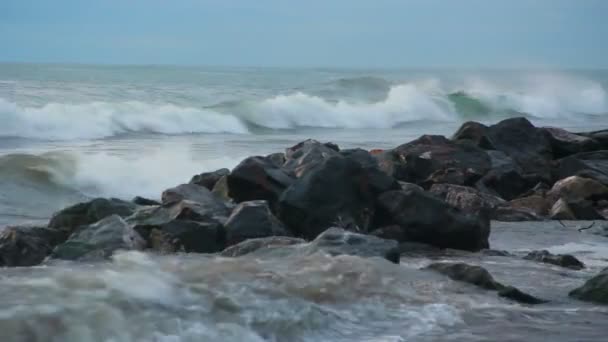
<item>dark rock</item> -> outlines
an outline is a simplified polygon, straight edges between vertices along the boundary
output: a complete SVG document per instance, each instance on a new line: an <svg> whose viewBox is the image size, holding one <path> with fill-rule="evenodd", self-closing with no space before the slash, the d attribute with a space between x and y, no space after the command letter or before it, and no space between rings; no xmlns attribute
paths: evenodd
<svg viewBox="0 0 608 342"><path fill-rule="evenodd" d="M266 200L273 209L283 191L293 183L294 179L272 162L263 157L249 157L240 163L227 178L228 191L229 197L233 199L237 203L254 200Z"/></svg>
<svg viewBox="0 0 608 342"><path fill-rule="evenodd" d="M540 262L559 266L579 270L585 268L584 264L575 257L571 255L567 254L563 254L555 255L545 250L538 251L532 251L523 258L527 260L532 260Z"/></svg>
<svg viewBox="0 0 608 342"><path fill-rule="evenodd" d="M391 159L380 160L380 165L390 165L385 167L385 171L392 169L392 176L398 180L420 184L426 181L427 188L433 181L432 174L435 178L446 179L441 182L457 181L459 185L471 185L489 170L491 165L489 156L481 149L471 144L464 144L453 142L442 136L424 135L418 139L395 148L389 155ZM452 174L461 174L460 178L453 178Z"/></svg>
<svg viewBox="0 0 608 342"><path fill-rule="evenodd" d="M313 239L326 229L340 222L351 225L353 229L368 231L374 213L375 199L378 194L391 189L399 189L399 184L379 170L371 168L367 169L357 162L349 158L341 157L334 157L327 160L300 178L281 195L279 206L279 218L298 236L308 239Z"/></svg>
<svg viewBox="0 0 608 342"><path fill-rule="evenodd" d="M208 190L212 190L219 179L230 174L230 169L223 168L212 172L208 172L202 173L198 175L193 176L189 183L198 185L207 188Z"/></svg>
<svg viewBox="0 0 608 342"><path fill-rule="evenodd" d="M231 215L225 223L226 235L226 242L228 246L234 245L248 239L269 237L270 236L289 236L291 235L282 224L271 212L266 201L250 201L240 203L233 211Z"/></svg>
<svg viewBox="0 0 608 342"><path fill-rule="evenodd" d="M224 176L217 181L213 189L212 188L212 193L218 198L226 202L232 201L232 200L229 195L228 181L228 176Z"/></svg>
<svg viewBox="0 0 608 342"><path fill-rule="evenodd" d="M386 226L395 225L400 228L398 241L415 241L430 244L442 248L449 248L476 251L489 247L488 238L490 231L489 218L484 215L476 216L466 214L458 209L451 206L433 195L409 190L411 191L389 191L379 196L377 217L381 222L377 226Z"/></svg>
<svg viewBox="0 0 608 342"><path fill-rule="evenodd" d="M495 208L506 203L503 199L497 197L490 194L481 192L473 188L450 184L436 184L431 187L430 192L434 194L452 206L458 208L467 213L478 214L484 208L488 209L491 211Z"/></svg>
<svg viewBox="0 0 608 342"><path fill-rule="evenodd" d="M351 159L356 161L360 164L365 168L378 168L378 160L374 156L364 149L357 148L355 149L345 149L340 151L340 155Z"/></svg>
<svg viewBox="0 0 608 342"><path fill-rule="evenodd" d="M417 191L424 192L424 190L421 186L411 183L401 181L397 181L400 186L401 190L407 191L408 190L412 190Z"/></svg>
<svg viewBox="0 0 608 342"><path fill-rule="evenodd" d="M495 256L504 257L513 256L512 254L507 251L501 250L485 249L479 252L482 253L480 254L487 256Z"/></svg>
<svg viewBox="0 0 608 342"><path fill-rule="evenodd" d="M205 187L193 184L183 184L164 191L162 195L162 201L163 205L169 205L183 201L189 201L198 203L201 206L219 215L229 215L230 211L227 204Z"/></svg>
<svg viewBox="0 0 608 342"><path fill-rule="evenodd" d="M312 139L308 139L293 146L286 149L285 156L286 160L282 168L290 175L298 178L301 177L310 170L321 164L328 159L340 155L337 145L329 143L324 144Z"/></svg>
<svg viewBox="0 0 608 342"><path fill-rule="evenodd" d="M148 227L148 243L149 247L157 251L164 253L186 252L187 253L214 253L222 251L226 247L225 238L225 232L224 228L220 223L212 221L205 222L182 220L175 220L153 227Z"/></svg>
<svg viewBox="0 0 608 342"><path fill-rule="evenodd" d="M18 226L9 226L0 230L0 267L21 267L38 265L50 254L55 246L67 239L67 233L59 230L42 227Z"/></svg>
<svg viewBox="0 0 608 342"><path fill-rule="evenodd" d="M547 303L548 301L535 297L529 294L525 293L518 289L514 287L510 286L506 286L499 290L498 295L501 297L507 298L521 303L534 305L539 304Z"/></svg>
<svg viewBox="0 0 608 342"><path fill-rule="evenodd" d="M274 153L269 155L268 156L267 154L266 159L278 167L282 167L286 161L285 154L283 153Z"/></svg>
<svg viewBox="0 0 608 342"><path fill-rule="evenodd" d="M554 204L550 212L550 217L555 220L603 220L604 218L593 206L593 202L584 200L578 201L570 201L562 198Z"/></svg>
<svg viewBox="0 0 608 342"><path fill-rule="evenodd" d="M221 256L228 257L237 257L256 252L289 246L303 244L307 241L299 238L280 236L270 236L270 237L250 239L244 241L238 244L229 247L221 252Z"/></svg>
<svg viewBox="0 0 608 342"><path fill-rule="evenodd" d="M601 147L597 141L589 137L572 133L560 128L546 127L548 128L541 128L546 132L552 147L553 155L553 159L559 159L574 154L597 150Z"/></svg>
<svg viewBox="0 0 608 342"><path fill-rule="evenodd" d="M54 214L47 226L52 229L59 229L70 233L80 226L90 224L101 220L104 218L115 214L124 217L131 215L135 210L137 206L133 203L124 201L117 199L96 198L91 201L77 204L62 210Z"/></svg>
<svg viewBox="0 0 608 342"><path fill-rule="evenodd" d="M136 196L132 201L134 204L144 206L153 206L160 205L161 203L157 201L153 200L138 196Z"/></svg>
<svg viewBox="0 0 608 342"><path fill-rule="evenodd" d="M608 187L599 182L592 179L580 177L581 176L572 176L560 180L554 184L553 188L549 192L550 195L555 198L562 198L569 201L594 200L608 199Z"/></svg>
<svg viewBox="0 0 608 342"><path fill-rule="evenodd" d="M518 210L529 210L539 217L544 217L548 216L554 202L550 199L541 195L530 195L530 196L519 198L509 201L508 206L511 208Z"/></svg>
<svg viewBox="0 0 608 342"><path fill-rule="evenodd" d="M394 263L399 263L400 255L397 241L384 239L378 237L350 232L340 228L330 228L319 235L316 239L306 246L307 251L311 254L320 251L327 253L333 256L338 255L350 255L364 257L382 257Z"/></svg>
<svg viewBox="0 0 608 342"><path fill-rule="evenodd" d="M475 185L481 191L495 195L506 200L512 200L528 190L532 185L534 181L526 178L519 172L517 168L510 166L506 166L493 169L484 175Z"/></svg>
<svg viewBox="0 0 608 342"><path fill-rule="evenodd" d="M605 130L593 131L594 132L575 133L578 135L587 137L592 139L596 141L599 145L599 147L595 150L608 150L608 129L603 129Z"/></svg>
<svg viewBox="0 0 608 342"><path fill-rule="evenodd" d="M557 162L557 166L554 170L554 180L560 180L572 176L580 176L580 177L593 179L606 186L608 186L608 150L582 153L569 156L561 159Z"/></svg>
<svg viewBox="0 0 608 342"><path fill-rule="evenodd" d="M602 304L608 305L608 269L605 269L597 275L590 279L582 286L570 292L569 295L580 300Z"/></svg>
<svg viewBox="0 0 608 342"><path fill-rule="evenodd" d="M507 205L497 207L493 210L492 215L492 219L499 221L506 222L516 222L535 221L539 221L543 220L543 217L538 216L535 212L529 209L523 208L514 208Z"/></svg>
<svg viewBox="0 0 608 342"><path fill-rule="evenodd" d="M434 263L425 268L427 268L448 276L450 279L469 283L488 290L499 290L503 288L501 284L497 282L487 270L479 266L475 266L462 263L446 263Z"/></svg>
<svg viewBox="0 0 608 342"><path fill-rule="evenodd" d="M91 260L107 258L113 254L116 250L140 250L145 248L145 242L137 232L118 215L113 215L103 219L96 223L87 226L83 226L73 233L67 241L57 246L52 253L52 258L70 260Z"/></svg>
<svg viewBox="0 0 608 342"><path fill-rule="evenodd" d="M490 150L495 150L495 148L488 136L488 127L480 123L476 122L469 121L464 123L459 129L452 137L452 140L457 141L469 141L473 143L483 149Z"/></svg>

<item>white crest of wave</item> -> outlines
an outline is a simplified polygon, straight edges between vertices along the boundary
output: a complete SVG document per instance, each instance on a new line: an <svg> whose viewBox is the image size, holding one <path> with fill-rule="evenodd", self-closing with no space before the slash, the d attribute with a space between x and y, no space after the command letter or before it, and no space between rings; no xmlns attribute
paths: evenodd
<svg viewBox="0 0 608 342"><path fill-rule="evenodd" d="M602 85L594 81L577 77L561 74L533 74L519 80L515 85L507 86L494 83L478 78L469 81L466 88L468 93L484 101L496 109L507 109L529 114L539 118L563 118L574 119L581 118L579 114L586 114L597 115L608 114L608 94Z"/></svg>
<svg viewBox="0 0 608 342"><path fill-rule="evenodd" d="M372 103L354 103L343 100L336 102L331 102L323 98L299 92L289 95L282 95L265 100L255 106L255 110L246 114L246 118L253 123L263 126L278 129L284 129L300 127L347 128L392 128L402 123L420 120L450 121L455 119L452 107L445 97L434 91L432 82L428 84L403 84L392 87L384 101Z"/></svg>
<svg viewBox="0 0 608 342"><path fill-rule="evenodd" d="M71 104L49 103L40 108L34 107L23 107L0 98L0 112L3 122L0 128L0 136L20 137L36 139L62 140L83 139L96 139L108 137L130 132L147 132L165 134L205 133L248 133L247 127L237 118L212 111L193 108L181 107L170 104L155 105L139 102L126 102L120 103L98 102L82 104Z"/></svg>

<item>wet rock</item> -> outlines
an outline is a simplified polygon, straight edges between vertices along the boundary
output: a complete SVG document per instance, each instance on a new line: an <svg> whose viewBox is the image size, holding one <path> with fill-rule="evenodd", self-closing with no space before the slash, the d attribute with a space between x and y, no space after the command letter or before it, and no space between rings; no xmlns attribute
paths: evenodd
<svg viewBox="0 0 608 342"><path fill-rule="evenodd" d="M303 176L308 171L321 164L328 159L340 155L338 146L331 143L326 143L324 144L312 139L308 139L293 146L286 149L285 156L286 160L282 168L289 174L298 178Z"/></svg>
<svg viewBox="0 0 608 342"><path fill-rule="evenodd" d="M213 190L212 188L212 193L218 198L226 202L228 202L232 201L232 200L229 195L228 181L227 180L228 178L229 177L225 176L221 178L215 183Z"/></svg>
<svg viewBox="0 0 608 342"><path fill-rule="evenodd" d="M136 210L136 205L133 203L117 199L96 198L88 202L80 203L64 209L54 214L47 226L52 229L59 229L70 233L80 226L90 224L101 220L104 218L115 214L124 217L131 215Z"/></svg>
<svg viewBox="0 0 608 342"><path fill-rule="evenodd" d="M532 251L523 258L527 260L532 260L540 262L559 266L579 270L585 268L584 264L575 257L571 255L567 254L561 254L555 255L545 250L538 251Z"/></svg>
<svg viewBox="0 0 608 342"><path fill-rule="evenodd" d="M67 241L57 246L53 251L51 257L56 259L75 260L94 260L106 258L112 255L116 250L141 250L145 248L145 242L137 232L118 215L113 215L103 219L96 223L87 226L83 226L73 233Z"/></svg>
<svg viewBox="0 0 608 342"><path fill-rule="evenodd" d="M448 276L452 280L460 281L472 284L479 287L489 290L498 290L504 288L501 284L494 280L493 276L485 269L479 266L475 266L462 263L433 263L427 267L427 268Z"/></svg>
<svg viewBox="0 0 608 342"><path fill-rule="evenodd" d="M450 184L436 184L431 187L430 192L434 194L451 205L467 213L477 214L484 208L492 210L497 207L506 203L504 200L493 195L481 192L473 188L469 187Z"/></svg>
<svg viewBox="0 0 608 342"><path fill-rule="evenodd" d="M608 305L608 269L601 272L597 275L590 279L582 286L570 292L569 295L574 298L585 301Z"/></svg>
<svg viewBox="0 0 608 342"><path fill-rule="evenodd" d="M506 286L499 290L498 295L501 297L507 298L524 304L531 304L531 305L547 303L548 301L535 297L529 294L525 293L518 289L514 287L510 286Z"/></svg>
<svg viewBox="0 0 608 342"><path fill-rule="evenodd" d="M225 223L226 235L226 242L228 246L236 244L248 239L268 237L271 236L290 236L291 234L284 226L271 212L266 201L250 201L240 203L233 211L231 215Z"/></svg>
<svg viewBox="0 0 608 342"><path fill-rule="evenodd" d="M249 239L235 245L229 247L222 251L220 255L226 257L237 257L261 251L264 252L270 250L287 246L303 244L307 241L299 238L280 236L269 236L271 237Z"/></svg>
<svg viewBox="0 0 608 342"><path fill-rule="evenodd" d="M273 209L283 191L293 183L294 179L290 176L273 162L263 157L249 157L240 163L237 167L232 170L231 174L227 176L228 194L237 203L254 200L266 200Z"/></svg>
<svg viewBox="0 0 608 342"><path fill-rule="evenodd" d="M207 188L208 190L212 190L219 179L230 174L230 170L226 168L222 168L212 172L208 172L202 173L198 175L193 176L189 183L198 185Z"/></svg>
<svg viewBox="0 0 608 342"><path fill-rule="evenodd" d="M305 239L313 239L326 229L340 222L366 232L370 226L375 207L375 199L379 193L392 189L398 189L400 184L377 169L371 168L363 168L361 164L351 159L339 156L330 158L300 178L287 189L280 198L278 216L294 234Z"/></svg>
<svg viewBox="0 0 608 342"><path fill-rule="evenodd" d="M405 190L404 191L408 190L412 190L417 191L424 192L424 189L418 185L411 183L401 181L397 181L400 186L401 190Z"/></svg>
<svg viewBox="0 0 608 342"><path fill-rule="evenodd" d="M506 200L511 200L516 198L529 189L532 185L534 180L526 179L517 168L511 165L497 168L491 170L482 177L475 185L476 188L484 192L489 193Z"/></svg>
<svg viewBox="0 0 608 342"><path fill-rule="evenodd" d="M226 202L223 201L206 188L204 187L193 184L183 184L164 191L162 195L162 201L163 205L169 205L183 201L195 202L207 210L217 214L227 216L230 212Z"/></svg>
<svg viewBox="0 0 608 342"><path fill-rule="evenodd" d="M608 150L590 152L575 154L559 160L555 169L554 170L554 180L560 180L572 176L578 176L595 180L605 186L608 186Z"/></svg>
<svg viewBox="0 0 608 342"><path fill-rule="evenodd" d="M575 133L578 135L587 137L592 139L598 142L599 146L596 150L608 150L608 129L604 129L604 130L595 131L591 132Z"/></svg>
<svg viewBox="0 0 608 342"><path fill-rule="evenodd" d="M572 201L587 200L587 199L594 200L608 199L608 187L595 180L578 176L571 176L558 181L553 186L549 193L552 196L556 198L563 198L566 200Z"/></svg>
<svg viewBox="0 0 608 342"><path fill-rule="evenodd" d="M20 226L9 226L0 230L0 267L21 267L38 265L50 254L55 246L67 239L67 233L59 230L42 227Z"/></svg>
<svg viewBox="0 0 608 342"><path fill-rule="evenodd" d="M132 201L134 204L142 206L153 206L160 205L161 203L157 201L142 197L138 196L136 196Z"/></svg>
<svg viewBox="0 0 608 342"><path fill-rule="evenodd" d="M220 223L212 221L202 222L198 221L178 220L174 220L158 226L148 227L148 246L154 250L164 253L186 252L187 253L214 253L222 251L226 247L225 238L225 232L224 228Z"/></svg>
<svg viewBox="0 0 608 342"><path fill-rule="evenodd" d="M389 165L385 171L392 170L392 176L399 180L419 184L425 181L429 187L433 181L432 174L436 178L445 180L444 182L458 182L458 185L471 185L491 168L490 157L481 149L471 144L464 144L453 142L442 136L425 135L417 139L396 148L388 155L392 160L386 158L379 163L383 165ZM462 174L455 178L451 176Z"/></svg>
<svg viewBox="0 0 608 342"><path fill-rule="evenodd" d="M476 122L469 121L464 123L452 137L452 140L457 141L469 141L473 143L483 149L490 150L494 150L496 149L490 140L488 136L488 127L480 123Z"/></svg>
<svg viewBox="0 0 608 342"><path fill-rule="evenodd" d="M602 146L593 138L569 132L563 129L550 127L542 128L542 130L548 133L547 136L551 144L553 153L553 159L559 159L574 154L597 150Z"/></svg>
<svg viewBox="0 0 608 342"><path fill-rule="evenodd" d="M569 201L562 198L557 201L553 206L550 212L551 219L558 220L603 220L604 218L593 206L592 202L588 201Z"/></svg>
<svg viewBox="0 0 608 342"><path fill-rule="evenodd" d="M549 198L545 197L541 195L530 195L530 196L519 198L509 201L509 207L515 209L524 210L528 210L532 211L535 215L540 217L544 217L548 216L554 202Z"/></svg>
<svg viewBox="0 0 608 342"><path fill-rule="evenodd" d="M285 154L283 153L273 153L266 156L266 159L278 167L282 167L286 161Z"/></svg>
<svg viewBox="0 0 608 342"><path fill-rule="evenodd" d="M394 263L399 263L400 255L397 241L393 240L384 239L374 236L355 233L347 231L343 229L334 227L327 230L321 234L313 241L305 247L310 254L320 251L327 253L333 256L338 255L350 255L364 257L382 257Z"/></svg>
<svg viewBox="0 0 608 342"><path fill-rule="evenodd" d="M377 217L380 221L378 226L390 226L399 227L398 241L415 241L430 244L442 248L449 248L476 251L489 247L488 238L490 231L489 218L484 215L476 216L467 214L430 194L411 191L388 191L379 196Z"/></svg>
<svg viewBox="0 0 608 342"><path fill-rule="evenodd" d="M497 221L508 222L515 222L538 221L542 221L544 218L536 214L533 210L524 208L513 208L507 204L496 207L492 212L492 219Z"/></svg>

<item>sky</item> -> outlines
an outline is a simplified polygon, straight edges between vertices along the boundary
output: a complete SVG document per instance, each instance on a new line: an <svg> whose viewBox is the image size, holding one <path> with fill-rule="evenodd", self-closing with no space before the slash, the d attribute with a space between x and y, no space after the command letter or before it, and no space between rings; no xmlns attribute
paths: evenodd
<svg viewBox="0 0 608 342"><path fill-rule="evenodd" d="M233 0L0 0L0 62L205 65L320 67L563 67L608 68L608 0Z"/></svg>

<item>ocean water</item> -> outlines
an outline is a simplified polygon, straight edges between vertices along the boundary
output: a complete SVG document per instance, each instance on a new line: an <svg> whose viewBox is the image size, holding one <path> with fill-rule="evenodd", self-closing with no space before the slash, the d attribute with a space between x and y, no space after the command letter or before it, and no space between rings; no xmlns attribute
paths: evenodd
<svg viewBox="0 0 608 342"><path fill-rule="evenodd" d="M527 116L534 124L582 131L608 128L608 70L374 70L57 65L0 64L0 224L43 223L58 209L97 195L129 199L137 195L158 199L163 189L188 181L196 173L234 165L247 156L277 152L308 138L334 142L344 148L391 148L425 134L451 135L465 120L492 123L511 116ZM605 336L608 310L568 299L566 294L608 263L607 238L583 235L550 222L509 226L498 224L492 235L493 247L516 251L543 248L575 254L592 266L586 271L565 271L513 258L459 256L455 259L482 264L500 279L553 302L534 308L514 304L489 293L417 269L430 261L409 259L397 267L384 261L345 257L330 259L322 255L284 260L232 260L200 256L157 256L126 252L101 265L59 263L35 268L1 270L0 281L0 341L432 341L440 340L501 341L545 341L549 336L557 341L601 341ZM538 284L559 284L550 288Z"/></svg>

